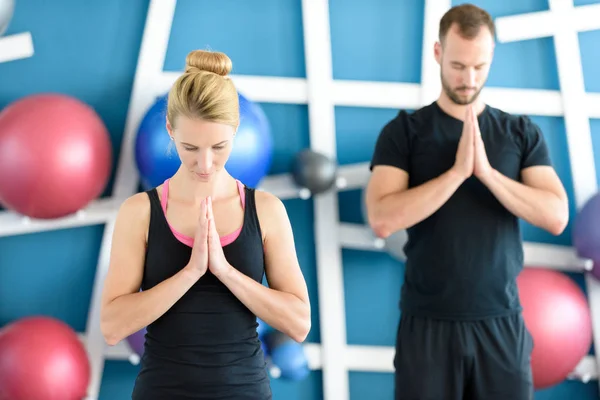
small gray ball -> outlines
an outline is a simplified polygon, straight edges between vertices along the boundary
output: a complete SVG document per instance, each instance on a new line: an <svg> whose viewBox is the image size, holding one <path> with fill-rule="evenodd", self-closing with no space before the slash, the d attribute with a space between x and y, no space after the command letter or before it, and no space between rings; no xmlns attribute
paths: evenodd
<svg viewBox="0 0 600 400"><path fill-rule="evenodd" d="M13 15L15 5L14 0L0 0L0 36L5 33L9 25Z"/></svg>

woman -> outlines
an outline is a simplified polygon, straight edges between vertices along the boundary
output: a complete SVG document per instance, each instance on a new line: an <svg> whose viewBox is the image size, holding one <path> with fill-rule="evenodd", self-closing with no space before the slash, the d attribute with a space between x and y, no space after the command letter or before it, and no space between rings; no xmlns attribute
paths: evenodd
<svg viewBox="0 0 600 400"><path fill-rule="evenodd" d="M239 120L238 93L228 76L232 63L226 54L196 50L187 55L185 71L169 92L166 127L182 162L177 172L159 187L128 197L119 210L113 235L111 259L103 294L101 327L107 343L112 346L140 329L147 327L145 350L133 393L133 399L271 399L271 391L264 358L257 335L257 317L299 342L305 340L310 328L310 307L306 284L298 263L291 226L283 203L271 194L246 187L228 173L224 167L230 154ZM269 287L261 284L265 274Z"/></svg>

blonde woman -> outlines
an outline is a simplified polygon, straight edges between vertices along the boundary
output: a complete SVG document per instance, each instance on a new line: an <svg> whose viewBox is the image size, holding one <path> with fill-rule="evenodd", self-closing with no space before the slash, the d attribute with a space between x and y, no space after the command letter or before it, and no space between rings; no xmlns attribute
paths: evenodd
<svg viewBox="0 0 600 400"><path fill-rule="evenodd" d="M310 307L306 284L297 259L291 226L283 203L273 195L246 186L227 172L225 165L231 152L240 117L237 91L228 75L232 66L231 60L223 53L196 50L187 55L185 71L174 84L168 96L166 128L182 162L178 171L158 187L135 195L126 200L119 211L114 232L110 265L104 288L101 327L108 344L112 345L147 326L145 348L132 399L240 399L264 400L272 398L264 357L257 334L257 317L299 342L305 340L310 328ZM269 287L261 284L265 274Z"/></svg>

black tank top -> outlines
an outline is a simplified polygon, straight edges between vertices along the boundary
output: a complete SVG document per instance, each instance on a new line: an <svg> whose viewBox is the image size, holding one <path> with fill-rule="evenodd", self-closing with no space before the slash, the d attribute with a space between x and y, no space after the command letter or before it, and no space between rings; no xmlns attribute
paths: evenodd
<svg viewBox="0 0 600 400"><path fill-rule="evenodd" d="M266 400L272 398L265 360L258 337L256 316L241 302L208 270L191 289L162 316L147 327L145 350L141 360L141 368L132 395L132 400L225 399L239 399ZM155 188L146 192L150 198L151 210L145 266L141 290L149 289L180 271L190 261L191 247L177 238L176 234L169 225L157 192ZM238 236L230 243L223 245L224 254L229 263L244 274L261 283L264 275L264 258L262 237L255 204L255 189L242 187L241 192L244 196L244 221Z"/></svg>

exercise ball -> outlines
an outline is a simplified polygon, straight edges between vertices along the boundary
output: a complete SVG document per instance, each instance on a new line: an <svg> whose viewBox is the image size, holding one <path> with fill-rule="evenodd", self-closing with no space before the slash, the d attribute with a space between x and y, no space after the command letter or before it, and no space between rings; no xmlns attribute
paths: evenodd
<svg viewBox="0 0 600 400"><path fill-rule="evenodd" d="M408 232L404 228L393 233L383 240L383 250L393 258L398 261L405 262L407 258L405 253L404 248L408 240ZM366 188L362 190L361 207L363 219L368 225L368 212L366 206Z"/></svg>
<svg viewBox="0 0 600 400"><path fill-rule="evenodd" d="M112 149L109 135L103 122L91 107L76 99L62 94L40 94L26 97L16 101L0 112L0 203L9 209L33 218L51 219L65 216L76 212L101 195L108 181L111 170L112 156Z"/></svg>
<svg viewBox="0 0 600 400"><path fill-rule="evenodd" d="M565 274L557 271L538 268L526 268L518 276L517 283L525 324L532 336L534 345L531 357L531 363L535 389L547 388L562 382L575 368L583 357L587 355L592 343L592 326L590 312L585 295L576 283Z"/></svg>
<svg viewBox="0 0 600 400"><path fill-rule="evenodd" d="M280 378L297 381L304 379L310 372L308 361L304 352L302 345L281 332L274 329L266 335L265 339L270 357L270 363L278 369L278 373Z"/></svg>
<svg viewBox="0 0 600 400"><path fill-rule="evenodd" d="M270 125L265 114L259 105L252 102L238 92L240 115L240 123L233 144L233 148L225 167L232 176L250 187L257 187L262 179L269 171L272 160L273 144ZM168 135L166 127L167 94L158 98L144 116L137 131L135 145L135 158L142 185L146 190L160 185L177 171L181 164L178 154Z"/></svg>
<svg viewBox="0 0 600 400"><path fill-rule="evenodd" d="M175 173L181 164L180 160L173 143L170 139L166 126L167 95L158 98L144 116L139 126L136 137L135 146L135 155L136 165L139 173L142 186L147 190L161 184Z"/></svg>
<svg viewBox="0 0 600 400"><path fill-rule="evenodd" d="M13 16L15 4L14 5L14 0L0 0L0 36L4 34L8 27Z"/></svg>
<svg viewBox="0 0 600 400"><path fill-rule="evenodd" d="M576 250L579 257L591 259L597 262L600 262L600 194L594 194L584 205L577 214L573 225L572 236L573 245ZM600 271L595 267L593 271L595 276L600 278Z"/></svg>
<svg viewBox="0 0 600 400"><path fill-rule="evenodd" d="M305 149L296 154L293 164L292 172L292 176L296 184L301 187L309 190L313 195L322 193L328 190L335 184L337 176L337 170L336 163L329 157L321 153L309 149Z"/></svg>
<svg viewBox="0 0 600 400"><path fill-rule="evenodd" d="M259 337L260 338L264 337L267 332L268 332L269 328L269 326L263 321L259 318L257 318L257 325L258 323L257 329L257 333Z"/></svg>
<svg viewBox="0 0 600 400"><path fill-rule="evenodd" d="M136 355L141 356L143 355L145 348L145 342L146 328L144 328L128 336L126 340L129 345L131 349Z"/></svg>
<svg viewBox="0 0 600 400"><path fill-rule="evenodd" d="M272 164L273 142L270 124L261 107L240 94L239 95L240 123L234 140L233 149L225 167L231 175L245 184L250 187L257 187L261 181L268 173Z"/></svg>
<svg viewBox="0 0 600 400"><path fill-rule="evenodd" d="M265 322L258 318L257 317L258 328L257 326L257 331L258 337L261 343L261 348L265 357L269 355L269 352L266 344L265 337L270 330L270 328Z"/></svg>
<svg viewBox="0 0 600 400"><path fill-rule="evenodd" d="M14 400L80 400L86 397L87 388L90 380L90 367L87 352L77 335L67 324L49 317L27 317L7 325L0 331L0 398Z"/></svg>

